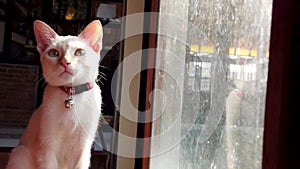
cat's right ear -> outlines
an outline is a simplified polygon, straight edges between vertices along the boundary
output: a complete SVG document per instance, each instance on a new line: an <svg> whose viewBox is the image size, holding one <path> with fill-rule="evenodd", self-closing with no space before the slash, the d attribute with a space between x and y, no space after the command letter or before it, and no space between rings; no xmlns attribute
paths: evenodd
<svg viewBox="0 0 300 169"><path fill-rule="evenodd" d="M54 30L49 26L45 23L39 20L35 20L33 25L34 27L34 32L37 43L37 50L40 52L38 53L43 53L51 42L58 36Z"/></svg>

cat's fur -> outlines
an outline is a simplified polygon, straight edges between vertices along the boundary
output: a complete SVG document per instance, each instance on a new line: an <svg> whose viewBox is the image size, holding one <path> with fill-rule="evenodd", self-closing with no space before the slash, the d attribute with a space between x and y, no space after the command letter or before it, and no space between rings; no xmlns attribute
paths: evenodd
<svg viewBox="0 0 300 169"><path fill-rule="evenodd" d="M100 89L95 82L98 74L98 66L100 58L100 51L102 47L102 27L100 21L93 21L77 36L59 36L55 31L42 21L34 21L34 30L37 43L37 48L40 54L40 59L42 67L44 79L46 80L47 85L44 91L43 100L41 105L33 114L30 120L27 128L20 140L19 144L11 153L8 164L6 169L88 169L90 165L90 153L94 138L96 133L101 112L101 96ZM73 96L75 104L71 109L65 108L64 101L68 95L57 86L74 86L85 83L93 82L95 86L90 90ZM50 57L48 51L55 48L60 54L56 57ZM81 56L75 56L74 54L77 49L85 49L85 55Z"/></svg>

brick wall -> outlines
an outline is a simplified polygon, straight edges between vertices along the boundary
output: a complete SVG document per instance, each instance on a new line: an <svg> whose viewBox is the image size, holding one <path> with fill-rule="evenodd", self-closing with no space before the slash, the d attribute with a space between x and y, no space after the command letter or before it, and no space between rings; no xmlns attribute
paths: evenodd
<svg viewBox="0 0 300 169"><path fill-rule="evenodd" d="M36 107L37 92L39 68L38 66L28 65L8 64L0 63L0 126L23 127L27 125L29 119Z"/></svg>

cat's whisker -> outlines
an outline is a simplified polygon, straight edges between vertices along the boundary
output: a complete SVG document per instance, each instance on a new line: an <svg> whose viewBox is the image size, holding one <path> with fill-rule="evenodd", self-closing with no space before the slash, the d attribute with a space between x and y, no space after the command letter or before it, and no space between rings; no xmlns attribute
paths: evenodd
<svg viewBox="0 0 300 169"><path fill-rule="evenodd" d="M101 81L102 79L107 80L107 79L101 76L98 76L96 80L97 81Z"/></svg>
<svg viewBox="0 0 300 169"><path fill-rule="evenodd" d="M99 72L99 74L106 76L107 75L103 72Z"/></svg>
<svg viewBox="0 0 300 169"><path fill-rule="evenodd" d="M101 80L97 80L99 81L96 81L96 83L99 82L100 82L101 85L104 86L104 84ZM98 83L98 84L99 84L100 83Z"/></svg>
<svg viewBox="0 0 300 169"><path fill-rule="evenodd" d="M38 81L37 79L36 83L40 83L43 79L44 81L44 79L43 75L39 75L38 77Z"/></svg>
<svg viewBox="0 0 300 169"><path fill-rule="evenodd" d="M104 79L106 82L107 80L107 78L106 78L102 76L101 76L99 80Z"/></svg>
<svg viewBox="0 0 300 169"><path fill-rule="evenodd" d="M37 81L33 84L36 85L40 85L41 88L44 88L47 84L43 75L41 74L39 74L37 78Z"/></svg>
<svg viewBox="0 0 300 169"><path fill-rule="evenodd" d="M101 68L103 68L107 70L111 70L111 69L105 66L101 65L98 66Z"/></svg>
<svg viewBox="0 0 300 169"><path fill-rule="evenodd" d="M105 78L106 74L102 73L98 73L100 74L98 75L100 78L101 79L107 80L106 76Z"/></svg>
<svg viewBox="0 0 300 169"><path fill-rule="evenodd" d="M96 83L100 84L99 83L103 86L104 86L104 84L102 80L103 78L106 82L107 80L108 79L102 76L100 74L96 80Z"/></svg>
<svg viewBox="0 0 300 169"><path fill-rule="evenodd" d="M95 80L102 82L102 83L108 80L107 79L107 78L101 76L97 76L99 77Z"/></svg>

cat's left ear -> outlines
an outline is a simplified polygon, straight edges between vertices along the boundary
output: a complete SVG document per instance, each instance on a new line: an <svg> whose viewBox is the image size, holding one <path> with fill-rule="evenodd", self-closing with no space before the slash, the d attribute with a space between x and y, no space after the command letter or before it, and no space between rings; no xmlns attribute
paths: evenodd
<svg viewBox="0 0 300 169"><path fill-rule="evenodd" d="M79 37L83 39L88 42L91 47L98 53L99 53L102 48L102 42L103 32L101 22L99 20L95 20L86 26L84 30L80 33Z"/></svg>

